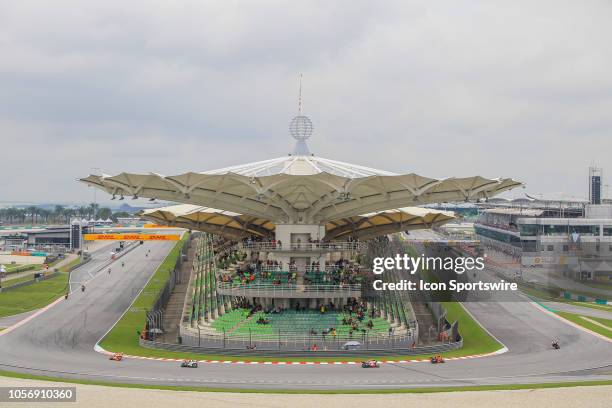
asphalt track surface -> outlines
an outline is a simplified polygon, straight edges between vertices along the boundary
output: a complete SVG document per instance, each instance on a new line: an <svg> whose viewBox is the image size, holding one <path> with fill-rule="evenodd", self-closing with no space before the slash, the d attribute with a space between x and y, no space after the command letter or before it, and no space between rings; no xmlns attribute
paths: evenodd
<svg viewBox="0 0 612 408"><path fill-rule="evenodd" d="M556 311L572 313L589 317L603 318L604 319L612 320L612 310L609 311L587 307L583 307L572 304L557 302L542 302L545 306L551 309Z"/></svg>
<svg viewBox="0 0 612 408"><path fill-rule="evenodd" d="M94 253L94 260L73 274L73 282L88 281L84 294L77 287L68 300L63 300L19 327L0 337L0 369L56 377L127 383L233 388L284 389L369 389L554 382L588 380L612 380L612 344L568 325L529 302L481 303L466 304L469 311L510 350L504 354L474 359L450 361L444 364L414 363L399 364L383 363L379 369L363 369L358 365L262 365L209 363L194 369L180 368L176 362L134 359L115 362L94 351L94 346L127 308L171 248L172 243L147 243L124 255L125 267L120 267L120 261L113 263L111 275L104 266L97 274L95 270L108 261L108 251ZM552 338L560 340L561 350L553 350L550 346ZM148 248L152 253L145 257Z"/></svg>

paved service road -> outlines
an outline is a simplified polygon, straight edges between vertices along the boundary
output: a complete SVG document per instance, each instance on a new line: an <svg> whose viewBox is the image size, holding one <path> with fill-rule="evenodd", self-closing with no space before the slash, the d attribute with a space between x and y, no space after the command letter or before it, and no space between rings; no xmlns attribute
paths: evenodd
<svg viewBox="0 0 612 408"><path fill-rule="evenodd" d="M558 311L572 313L592 317L594 317L612 320L612 309L608 310L600 309L596 309L595 307L591 307L581 306L574 304L559 302L542 302L545 306L553 310Z"/></svg>
<svg viewBox="0 0 612 408"><path fill-rule="evenodd" d="M170 249L173 243L147 243L124 255L125 269L115 263L109 276L104 268L101 274L94 274L96 263L91 264L73 277L94 275L83 294L77 289L71 296L13 331L0 336L0 369L53 376L117 382L218 387L318 389L384 388L549 382L612 379L612 344L568 325L528 302L484 303L470 303L465 305L477 319L510 349L507 353L491 357L453 361L434 366L428 363L384 364L378 369L363 369L358 365L273 365L203 364L197 369L181 369L176 362L130 359L115 363L92 349L94 345L129 305ZM562 350L551 350L551 339L559 339ZM144 257L150 247L151 255Z"/></svg>

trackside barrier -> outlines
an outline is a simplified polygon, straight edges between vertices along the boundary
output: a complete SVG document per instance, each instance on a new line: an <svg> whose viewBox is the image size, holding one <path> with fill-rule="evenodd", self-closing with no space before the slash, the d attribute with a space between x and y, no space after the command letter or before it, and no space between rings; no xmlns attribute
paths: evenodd
<svg viewBox="0 0 612 408"><path fill-rule="evenodd" d="M276 329L274 333L261 333L254 330L238 334L215 333L215 334L205 332L195 333L185 330L181 331L182 341L185 345L204 347L241 349L255 346L262 349L283 350L306 350L314 348L332 350L341 350L347 343L351 344L351 348L373 349L411 348L416 346L415 337L412 331L400 334L395 334L364 332L356 332L352 334L341 332L334 335L328 333L324 334L320 331L310 332L306 331L300 332Z"/></svg>
<svg viewBox="0 0 612 408"><path fill-rule="evenodd" d="M281 350L267 349L260 347L261 343L255 344L256 348L247 349L247 347L235 348L229 348L205 346L201 347L183 344L172 344L140 339L139 344L146 348L214 355L229 356L259 357L263 356L278 357L311 357L315 356L326 357L348 357L353 356L357 357L365 354L369 357L406 355L417 355L438 354L462 348L463 344L463 340L439 345L415 347L373 348L366 349L362 348L348 351L335 349L327 349L326 351L322 345L318 346L317 351L310 351L313 349L291 350Z"/></svg>
<svg viewBox="0 0 612 408"><path fill-rule="evenodd" d="M581 302L592 302L605 305L608 303L608 299L605 299L602 294L600 298L591 297L583 295L576 294L569 291L562 291L561 294L565 299L570 300Z"/></svg>

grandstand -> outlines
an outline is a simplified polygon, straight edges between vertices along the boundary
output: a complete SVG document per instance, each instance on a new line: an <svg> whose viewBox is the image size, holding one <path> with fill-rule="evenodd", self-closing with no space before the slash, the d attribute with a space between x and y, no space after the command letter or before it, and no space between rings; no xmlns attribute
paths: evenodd
<svg viewBox="0 0 612 408"><path fill-rule="evenodd" d="M184 316L183 337L198 336L198 343L203 339L223 338L224 342L258 343L269 342L293 343L299 348L307 344L326 345L330 342L342 343L352 340L375 342L401 339L411 343L416 342L416 324L410 302L394 292L384 293L378 298L363 300L360 296L347 298L320 297L322 293L311 288L332 288L331 295L338 296L335 287L349 272L356 279L349 286L361 285L366 272L358 269L355 260L329 265L321 270L308 270L300 277L301 283L297 284L296 272L279 270L274 268L261 268L248 272L239 270L252 263L248 257L260 255L244 252L239 244L230 245L225 241L208 234L201 234L195 238L195 253ZM223 285L247 287L247 294L269 294L272 299L256 297L224 295ZM287 297L297 294L303 297Z"/></svg>
<svg viewBox="0 0 612 408"><path fill-rule="evenodd" d="M365 338L397 335L411 345L417 341L418 327L408 294L382 292L376 295L364 293L369 272L363 269L372 263L362 257L380 242L385 249L385 238L392 233L439 226L453 219L452 213L419 207L429 203L467 201L489 198L522 184L512 179L488 179L480 176L440 179L425 177L411 172L399 174L324 158L310 154L306 142L313 127L296 126L311 121L301 114L292 119L291 134L297 140L293 153L281 157L214 170L165 176L153 171L145 174L91 175L80 180L113 195L140 197L165 200L183 204L143 211L140 216L156 223L187 228L203 232L199 239L183 313L180 341L196 335L199 346L203 336L210 339L223 338L223 343L246 335L264 340L275 334L280 345L282 338L303 338L308 345L314 334L332 328L336 338L350 338L359 333ZM394 279L393 273L383 279Z"/></svg>

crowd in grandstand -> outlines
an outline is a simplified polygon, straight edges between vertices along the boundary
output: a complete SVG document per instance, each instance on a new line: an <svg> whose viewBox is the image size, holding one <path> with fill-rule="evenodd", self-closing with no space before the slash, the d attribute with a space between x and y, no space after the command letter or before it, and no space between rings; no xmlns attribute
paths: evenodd
<svg viewBox="0 0 612 408"><path fill-rule="evenodd" d="M328 335L335 337L338 330L343 330L350 338L354 335L363 335L375 328L374 320L377 316L375 308L368 308L366 303L355 299L351 299L344 307L340 308L332 303L320 306L319 311L321 315L328 313L341 313L342 320L338 320L338 326L332 326L326 327L314 326L309 329L309 334L313 336L320 335L324 338ZM287 310L279 306L273 306L266 309L259 303L252 304L244 298L238 298L234 306L247 310L246 318L253 318L257 325L267 325L271 324L271 315L283 313ZM308 311L308 307L296 302L292 309L296 312L303 312Z"/></svg>
<svg viewBox="0 0 612 408"><path fill-rule="evenodd" d="M261 283L276 285L293 285L298 283L298 279L302 277L301 283L308 285L333 285L356 284L360 283L361 277L359 265L346 259L340 259L336 261L326 261L323 267L319 262L313 262L305 267L305 271L298 271L298 266L294 259L284 266L278 261L270 259L266 260L259 259L256 253L251 253L251 258L247 259L247 254L238 250L229 250L217 259L217 267L221 270L226 271L231 270L232 272L219 274L221 282L238 284Z"/></svg>

